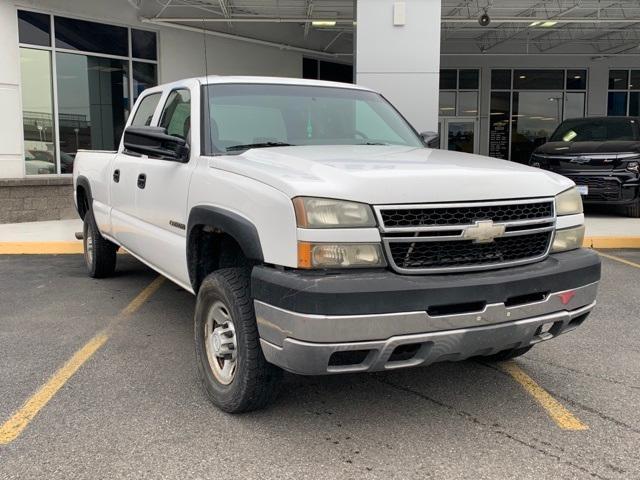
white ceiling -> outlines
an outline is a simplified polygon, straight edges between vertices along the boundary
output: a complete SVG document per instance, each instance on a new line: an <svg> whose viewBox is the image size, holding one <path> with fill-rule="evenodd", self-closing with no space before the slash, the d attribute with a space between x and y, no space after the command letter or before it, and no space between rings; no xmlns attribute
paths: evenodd
<svg viewBox="0 0 640 480"><path fill-rule="evenodd" d="M442 0L442 53L487 54L539 54L570 53L601 56L640 54L640 0ZM349 62L353 52L354 0L129 0L139 11L140 16L154 22L228 34L281 44ZM336 25L319 27L311 25L312 20L334 20ZM492 20L486 28L479 25L478 17L486 12ZM557 22L549 26L531 25L535 21Z"/></svg>

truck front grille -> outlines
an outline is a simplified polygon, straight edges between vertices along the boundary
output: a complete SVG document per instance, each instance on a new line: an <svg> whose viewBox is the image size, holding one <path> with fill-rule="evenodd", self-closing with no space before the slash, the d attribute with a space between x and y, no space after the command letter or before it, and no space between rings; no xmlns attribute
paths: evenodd
<svg viewBox="0 0 640 480"><path fill-rule="evenodd" d="M587 201L613 201L621 199L621 183L615 178L611 179L595 176L571 176L567 175L567 177L574 181L578 185L586 185L589 189L588 194L583 198Z"/></svg>
<svg viewBox="0 0 640 480"><path fill-rule="evenodd" d="M421 205L392 205L375 207L388 260L391 267L398 272L411 274L428 273L443 273L491 269L530 263L545 258L549 253L555 227L555 211L553 198L524 200Z"/></svg>
<svg viewBox="0 0 640 480"><path fill-rule="evenodd" d="M459 241L453 241L410 243L390 243L389 248L394 264L403 269L443 268L491 265L543 256L547 250L552 232L542 232L530 235L496 238L493 242L477 244L467 240Z"/></svg>

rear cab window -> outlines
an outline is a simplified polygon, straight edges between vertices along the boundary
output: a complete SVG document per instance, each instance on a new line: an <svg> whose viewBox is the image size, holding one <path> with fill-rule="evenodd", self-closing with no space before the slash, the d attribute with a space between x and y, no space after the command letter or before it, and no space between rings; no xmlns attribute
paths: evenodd
<svg viewBox="0 0 640 480"><path fill-rule="evenodd" d="M146 96L142 99L135 113L130 126L150 126L155 111L161 97L161 93L154 93Z"/></svg>

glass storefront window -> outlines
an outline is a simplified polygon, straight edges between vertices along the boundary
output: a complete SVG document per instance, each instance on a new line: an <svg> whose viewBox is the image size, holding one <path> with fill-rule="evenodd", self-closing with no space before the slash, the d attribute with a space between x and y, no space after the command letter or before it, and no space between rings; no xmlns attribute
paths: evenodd
<svg viewBox="0 0 640 480"><path fill-rule="evenodd" d="M68 157L66 162L61 160L61 173L72 173L73 158L78 149L92 149L113 150L117 148L130 109L128 61L68 53L56 53L58 96L58 109L61 159Z"/></svg>
<svg viewBox="0 0 640 480"><path fill-rule="evenodd" d="M629 115L632 116L640 116L640 92L630 92L629 107Z"/></svg>
<svg viewBox="0 0 640 480"><path fill-rule="evenodd" d="M151 87L157 85L157 68L155 64L138 62L133 61L133 68L132 76L133 86L133 103L137 99L140 94L146 89Z"/></svg>
<svg viewBox="0 0 640 480"><path fill-rule="evenodd" d="M441 91L439 94L439 116L454 116L456 111L456 92L446 91Z"/></svg>
<svg viewBox="0 0 640 480"><path fill-rule="evenodd" d="M566 90L586 90L586 86L587 70L567 70L566 79Z"/></svg>
<svg viewBox="0 0 640 480"><path fill-rule="evenodd" d="M25 162L27 175L48 174L53 174L57 173L55 149L55 134L53 110L51 54L49 51L24 48L20 48L21 81Z"/></svg>
<svg viewBox="0 0 640 480"><path fill-rule="evenodd" d="M563 91L532 92L521 91L513 93L511 152L511 160L521 163L528 163L531 154L535 148L547 142L549 138L562 119L563 105Z"/></svg>
<svg viewBox="0 0 640 480"><path fill-rule="evenodd" d="M610 70L609 75L609 90L627 90L628 86L628 70Z"/></svg>
<svg viewBox="0 0 640 480"><path fill-rule="evenodd" d="M43 46L51 46L50 28L51 28L49 15L26 11L18 11L18 21L19 43Z"/></svg>
<svg viewBox="0 0 640 480"><path fill-rule="evenodd" d="M640 70L632 70L630 76L629 89L632 90L640 90Z"/></svg>
<svg viewBox="0 0 640 480"><path fill-rule="evenodd" d="M491 75L491 90L511 90L511 70L492 70Z"/></svg>
<svg viewBox="0 0 640 480"><path fill-rule="evenodd" d="M458 93L457 116L478 116L478 91L462 91Z"/></svg>
<svg viewBox="0 0 640 480"><path fill-rule="evenodd" d="M475 69L460 69L459 72L459 90L479 90L479 70Z"/></svg>
<svg viewBox="0 0 640 480"><path fill-rule="evenodd" d="M131 30L132 50L131 57L150 60L156 60L157 56L156 35L154 32L143 30L133 29Z"/></svg>
<svg viewBox="0 0 640 480"><path fill-rule="evenodd" d="M453 69L445 69L440 71L439 86L440 90L457 90L457 70Z"/></svg>
<svg viewBox="0 0 640 480"><path fill-rule="evenodd" d="M563 119L578 118L583 118L585 115L585 100L586 94L583 92L567 92L565 95L565 99L564 112Z"/></svg>
<svg viewBox="0 0 640 480"><path fill-rule="evenodd" d="M514 70L514 90L547 90L564 89L565 84L564 77L565 73L564 70Z"/></svg>
<svg viewBox="0 0 640 480"><path fill-rule="evenodd" d="M43 13L17 10L18 35L21 46L21 66L26 174L71 174L77 149L116 149L133 102L143 90L158 84L157 34L152 31L56 16ZM56 38L52 40L52 21ZM31 44L38 48L27 48Z"/></svg>
<svg viewBox="0 0 640 480"><path fill-rule="evenodd" d="M608 110L607 112L608 116L625 116L627 113L627 92L608 92Z"/></svg>
<svg viewBox="0 0 640 480"><path fill-rule="evenodd" d="M129 56L128 39L128 33L127 28L114 26L105 24L56 16L54 19L55 31L55 43L57 48L61 48L88 52L122 56Z"/></svg>

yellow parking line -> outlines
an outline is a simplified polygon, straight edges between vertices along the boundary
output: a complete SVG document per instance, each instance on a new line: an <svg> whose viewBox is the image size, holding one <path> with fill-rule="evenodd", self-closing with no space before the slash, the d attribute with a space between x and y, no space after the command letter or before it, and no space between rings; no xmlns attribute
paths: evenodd
<svg viewBox="0 0 640 480"><path fill-rule="evenodd" d="M136 296L105 329L90 340L79 350L33 395L0 427L0 445L9 443L16 439L45 405L49 402L58 391L95 352L109 339L113 325L120 319L132 315L158 290L164 281L164 277L158 277Z"/></svg>
<svg viewBox="0 0 640 480"><path fill-rule="evenodd" d="M559 427L565 430L581 431L590 428L583 423L570 412L544 389L540 386L513 361L499 363L500 368L511 376L540 404Z"/></svg>
<svg viewBox="0 0 640 480"><path fill-rule="evenodd" d="M620 257L608 254L603 253L598 251L597 253L601 256L609 259L617 261L621 263L625 264L638 268L640 268L640 264L630 261Z"/></svg>
<svg viewBox="0 0 640 480"><path fill-rule="evenodd" d="M76 254L83 253L83 243L79 241L71 241L69 242L0 242L0 254L4 255L29 254Z"/></svg>

